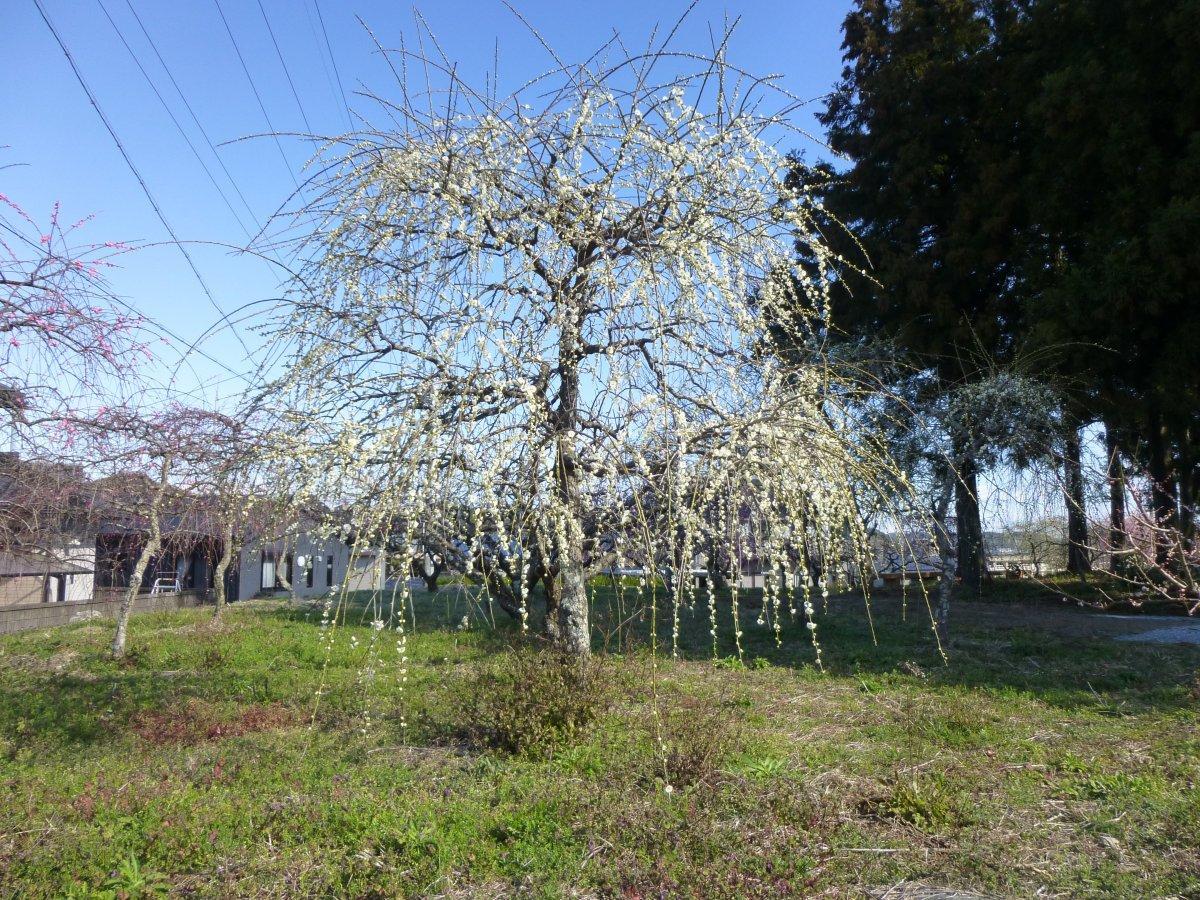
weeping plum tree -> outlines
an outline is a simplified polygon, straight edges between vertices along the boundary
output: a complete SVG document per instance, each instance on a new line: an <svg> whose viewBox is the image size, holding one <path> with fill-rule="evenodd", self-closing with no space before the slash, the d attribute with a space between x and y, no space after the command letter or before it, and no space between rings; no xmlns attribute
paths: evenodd
<svg viewBox="0 0 1200 900"><path fill-rule="evenodd" d="M822 269L831 263L806 196L786 183L789 161L775 149L795 103L769 80L750 77L726 60L727 32L708 55L677 51L664 44L629 54L616 38L581 66L560 64L510 97L470 89L445 57L395 53L396 97L379 98L387 123L328 141L311 187L309 260L280 336L293 350L287 374L270 391L282 402L273 454L289 468L297 499L339 497L351 507L358 539L410 548L412 535L388 533L398 521L429 535L446 507L469 511L468 558L499 559L521 588L535 565L553 601L547 628L572 655L590 652L587 578L603 564L629 559L691 558L700 547L736 541L741 521L752 514L759 543L782 562L774 597L792 583L786 564L808 543L868 565L866 539L855 506L854 485L886 493L901 479L878 445L849 429L831 400L836 373L818 350L829 307ZM801 365L787 363L771 347L778 340L818 346ZM817 263L815 277L794 265L797 241ZM518 588L519 616L526 620L528 591ZM673 579L676 610L682 599L682 579ZM416 71L427 81L415 90L408 79Z"/></svg>

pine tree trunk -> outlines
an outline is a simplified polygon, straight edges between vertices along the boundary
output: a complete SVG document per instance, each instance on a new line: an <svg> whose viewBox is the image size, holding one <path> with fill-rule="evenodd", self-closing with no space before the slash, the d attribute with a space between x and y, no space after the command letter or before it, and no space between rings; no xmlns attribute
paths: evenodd
<svg viewBox="0 0 1200 900"><path fill-rule="evenodd" d="M1156 411L1152 411L1149 418L1148 449L1149 459L1148 472L1151 483L1151 505L1154 521L1154 557L1156 566L1164 567L1168 564L1171 545L1168 532L1174 526L1175 510L1174 485L1171 476L1165 431L1160 414Z"/></svg>
<svg viewBox="0 0 1200 900"><path fill-rule="evenodd" d="M1109 570L1118 574L1123 568L1122 555L1127 546L1127 538L1125 518L1126 507L1125 502L1125 473L1118 439L1112 426L1106 426L1106 447L1108 455L1107 473L1109 485L1109 504L1110 508L1109 539L1110 550L1109 559Z"/></svg>
<svg viewBox="0 0 1200 900"><path fill-rule="evenodd" d="M115 633L111 647L112 655L118 658L123 656L126 649L128 621L149 561L161 550L162 538L160 517L161 505L168 485L171 463L171 456L165 456L161 461L160 478L148 510L149 526L149 534L136 562L125 593L118 608Z"/></svg>
<svg viewBox="0 0 1200 900"><path fill-rule="evenodd" d="M934 624L943 647L949 639L949 619L953 588L952 559L952 549L946 521L950 500L953 489L948 481L934 506L933 514L936 546L941 567ZM901 562L902 571L905 564L902 555Z"/></svg>
<svg viewBox="0 0 1200 900"><path fill-rule="evenodd" d="M981 587L983 558L981 517L978 499L977 467L973 458L960 459L957 481L955 485L955 507L957 523L957 573L965 588L977 595Z"/></svg>
<svg viewBox="0 0 1200 900"><path fill-rule="evenodd" d="M1180 526L1184 549L1189 551L1194 547L1196 527L1196 506L1197 468L1192 451L1192 429L1186 429L1180 444L1179 506Z"/></svg>
<svg viewBox="0 0 1200 900"><path fill-rule="evenodd" d="M1087 546L1088 534L1086 519L1085 496L1081 454L1082 450L1078 431L1072 428L1065 441L1063 464L1064 466L1068 540L1067 570L1073 574L1084 575L1092 570Z"/></svg>

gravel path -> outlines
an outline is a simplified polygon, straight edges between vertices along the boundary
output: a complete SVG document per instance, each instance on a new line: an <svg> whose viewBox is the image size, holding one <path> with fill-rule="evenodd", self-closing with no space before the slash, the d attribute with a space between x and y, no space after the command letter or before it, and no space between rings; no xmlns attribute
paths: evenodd
<svg viewBox="0 0 1200 900"><path fill-rule="evenodd" d="M1178 617L1162 616L1133 616L1103 615L1105 619L1125 620L1143 626L1153 624L1151 628L1114 636L1117 640L1159 643L1178 643L1200 645L1200 619L1182 619Z"/></svg>

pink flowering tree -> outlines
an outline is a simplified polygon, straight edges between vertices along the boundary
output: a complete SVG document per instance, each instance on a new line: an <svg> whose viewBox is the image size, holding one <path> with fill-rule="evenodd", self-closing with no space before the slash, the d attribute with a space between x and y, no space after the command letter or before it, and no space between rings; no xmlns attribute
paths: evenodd
<svg viewBox="0 0 1200 900"><path fill-rule="evenodd" d="M131 248L118 242L91 242L82 235L90 217L65 225L57 203L45 224L40 224L13 200L0 192L0 421L11 436L30 439L38 435L38 426L73 418L82 408L93 411L127 383L146 354L143 319L124 308L107 287L105 275L114 266L116 258Z"/></svg>
<svg viewBox="0 0 1200 900"><path fill-rule="evenodd" d="M71 454L88 459L91 473L102 476L94 480L96 515L141 536L129 579L118 609L112 652L119 657L125 653L128 620L149 565L176 539L186 541L217 540L223 544L215 575L219 584L232 560L239 506L234 497L254 446L243 419L206 409L173 403L149 412L127 407L108 409L89 420L74 419L68 447Z"/></svg>

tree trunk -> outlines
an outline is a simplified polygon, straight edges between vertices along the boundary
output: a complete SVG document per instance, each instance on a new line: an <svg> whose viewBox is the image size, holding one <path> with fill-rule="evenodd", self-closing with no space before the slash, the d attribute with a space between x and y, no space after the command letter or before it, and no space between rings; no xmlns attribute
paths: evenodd
<svg viewBox="0 0 1200 900"><path fill-rule="evenodd" d="M578 474L567 437L559 437L557 476L560 501L564 517L563 534L565 545L560 550L560 584L558 614L559 639L567 654L581 658L590 655L590 636L589 615L584 558L584 537L582 523L582 499L580 495Z"/></svg>
<svg viewBox="0 0 1200 900"><path fill-rule="evenodd" d="M564 640L561 616L561 597L560 586L555 574L548 570L541 580L544 588L546 610L544 625L547 638L555 644L562 645Z"/></svg>
<svg viewBox="0 0 1200 900"><path fill-rule="evenodd" d="M290 599L294 602L298 600L297 594L292 582L292 568L294 564L294 554L286 550L276 562L276 579L289 594Z"/></svg>
<svg viewBox="0 0 1200 900"><path fill-rule="evenodd" d="M1081 458L1082 450L1078 430L1072 429L1065 440L1063 464L1064 468L1068 541L1067 570L1073 574L1084 575L1092 570L1087 545L1088 535L1085 506L1086 502Z"/></svg>
<svg viewBox="0 0 1200 900"><path fill-rule="evenodd" d="M420 560L414 560L411 566L412 571L424 582L427 592L436 593L438 589L438 581L440 576L446 568L444 562L439 562L432 553L426 552Z"/></svg>
<svg viewBox="0 0 1200 900"><path fill-rule="evenodd" d="M578 422L580 399L580 367L583 324L587 313L587 290L583 280L577 278L572 292L561 297L568 305L558 344L559 384L557 403L551 416L555 437L555 486L559 508L558 512L563 518L555 543L559 542L557 566L560 585L558 615L560 645L568 654L581 658L589 656L591 643L584 552L583 503L574 437Z"/></svg>
<svg viewBox="0 0 1200 900"><path fill-rule="evenodd" d="M214 619L220 619L227 602L225 583L225 577L233 558L233 542L234 532L233 519L230 515L223 524L222 543L222 551L215 568L214 575Z"/></svg>
<svg viewBox="0 0 1200 900"><path fill-rule="evenodd" d="M161 549L162 540L160 516L161 506L168 484L171 465L171 456L164 456L161 463L160 477L148 511L149 523L149 534L136 562L124 595L118 608L115 633L111 648L113 656L119 658L124 655L126 648L128 621L144 575L149 562Z"/></svg>
<svg viewBox="0 0 1200 900"><path fill-rule="evenodd" d="M724 560L724 552L715 539L710 537L708 541L707 563L706 567L708 576L711 580L715 590L722 592L730 590L729 569Z"/></svg>
<svg viewBox="0 0 1200 900"><path fill-rule="evenodd" d="M1194 545L1196 528L1196 517L1195 513L1197 466L1194 459L1191 429L1186 429L1180 444L1180 460L1178 484L1179 490L1179 505L1180 527L1184 550L1191 550Z"/></svg>
<svg viewBox="0 0 1200 900"><path fill-rule="evenodd" d="M974 459L968 457L960 460L955 487L955 508L957 523L957 575L970 592L978 594L982 578L982 530L978 498L977 469Z"/></svg>
<svg viewBox="0 0 1200 900"><path fill-rule="evenodd" d="M948 626L953 585L952 562L952 549L947 526L946 518L953 489L951 483L947 482L934 506L933 513L936 546L941 566L941 575L939 580L937 604L935 610L935 625L939 639L944 646L949 638ZM901 559L902 572L906 564L902 554ZM920 574L918 561L918 578Z"/></svg>
<svg viewBox="0 0 1200 900"><path fill-rule="evenodd" d="M1125 518L1126 507L1125 502L1125 473L1118 439L1112 426L1106 426L1106 447L1108 455L1107 473L1109 485L1110 522L1109 529L1109 570L1118 574L1123 568L1122 556L1127 546L1127 538Z"/></svg>
<svg viewBox="0 0 1200 900"><path fill-rule="evenodd" d="M1169 560L1171 545L1168 532L1174 527L1175 509L1174 487L1171 477L1165 430L1160 413L1152 410L1149 417L1148 442L1148 472L1151 483L1151 505L1154 521L1154 532L1153 539L1155 565L1165 567Z"/></svg>

